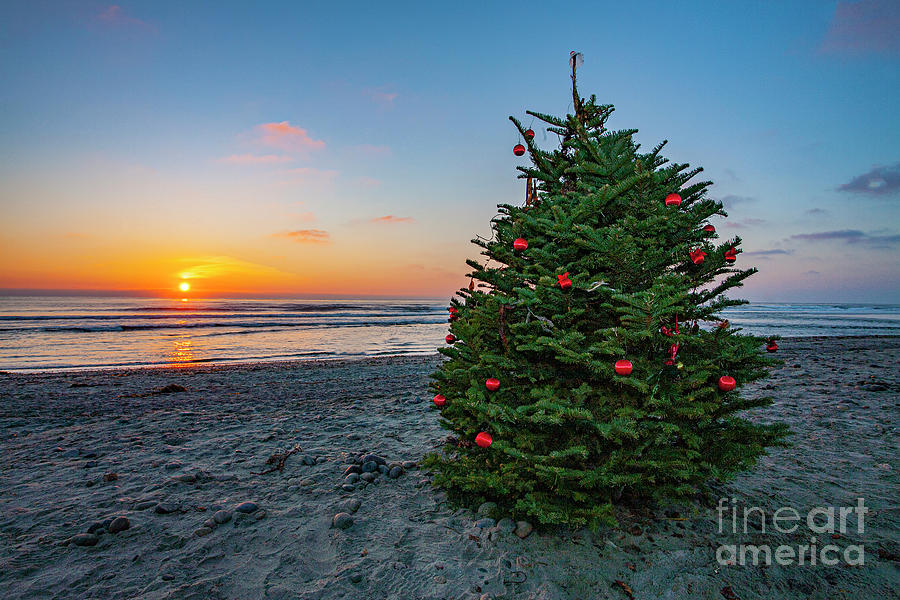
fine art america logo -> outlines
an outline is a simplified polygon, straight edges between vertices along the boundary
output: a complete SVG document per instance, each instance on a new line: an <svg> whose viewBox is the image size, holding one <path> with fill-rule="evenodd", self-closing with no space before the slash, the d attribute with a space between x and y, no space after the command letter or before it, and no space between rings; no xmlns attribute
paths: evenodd
<svg viewBox="0 0 900 600"><path fill-rule="evenodd" d="M793 534L799 531L805 543L772 545L768 544L728 544L719 546L716 551L716 559L719 565L770 565L774 562L779 565L818 566L833 566L843 562L848 565L864 565L864 545L849 545L842 547L830 542L851 530L863 535L865 531L864 516L870 511L864 504L864 498L858 498L856 506L826 507L814 507L804 515L791 507L782 507L769 514L761 507L738 507L736 498L720 498L717 508L719 533L737 535L758 534Z"/></svg>

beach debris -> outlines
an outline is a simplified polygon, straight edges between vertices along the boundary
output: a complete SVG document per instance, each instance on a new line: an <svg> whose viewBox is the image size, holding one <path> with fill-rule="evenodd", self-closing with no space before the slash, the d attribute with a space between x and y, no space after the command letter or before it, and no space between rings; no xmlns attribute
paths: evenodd
<svg viewBox="0 0 900 600"><path fill-rule="evenodd" d="M629 599L633 600L634 598L633 592L631 588L627 584L621 580L613 580L626 595Z"/></svg>
<svg viewBox="0 0 900 600"><path fill-rule="evenodd" d="M332 523L332 527L340 529L346 529L353 525L354 522L352 517L349 513L343 512L338 512L333 518Z"/></svg>
<svg viewBox="0 0 900 600"><path fill-rule="evenodd" d="M235 506L234 510L237 512L246 513L251 513L256 511L260 508L257 503L250 501L245 501Z"/></svg>
<svg viewBox="0 0 900 600"><path fill-rule="evenodd" d="M262 475L277 471L281 472L284 469L285 463L288 457L302 450L300 446L301 445L297 444L289 450L277 451L268 458L266 462L267 465L273 465L272 467L261 472L250 472L255 475ZM315 464L314 459L312 464Z"/></svg>
<svg viewBox="0 0 900 600"><path fill-rule="evenodd" d="M71 539L70 537L70 542L78 546L92 546L96 545L99 541L99 537L91 533L82 533L74 535Z"/></svg>
<svg viewBox="0 0 900 600"><path fill-rule="evenodd" d="M130 522L128 518L124 516L117 516L108 524L107 530L112 534L116 534L126 530L130 529Z"/></svg>
<svg viewBox="0 0 900 600"><path fill-rule="evenodd" d="M228 510L223 509L216 511L213 515L213 521L217 524L224 524L232 519L232 512Z"/></svg>
<svg viewBox="0 0 900 600"><path fill-rule="evenodd" d="M515 535L522 539L527 538L532 532L534 528L531 524L525 521L518 521L514 531Z"/></svg>
<svg viewBox="0 0 900 600"><path fill-rule="evenodd" d="M106 482L112 482L117 480L118 478L118 474L113 472L109 472L111 473L105 473L103 476L103 481Z"/></svg>

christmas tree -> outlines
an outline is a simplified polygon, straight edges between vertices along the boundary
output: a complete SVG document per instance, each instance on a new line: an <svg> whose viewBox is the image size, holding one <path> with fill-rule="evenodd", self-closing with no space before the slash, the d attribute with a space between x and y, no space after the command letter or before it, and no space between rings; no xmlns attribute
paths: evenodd
<svg viewBox="0 0 900 600"><path fill-rule="evenodd" d="M580 55L570 59L574 113L563 118L527 111L560 138L559 148L544 151L535 144L534 132L512 117L533 164L518 169L527 181L525 205L502 204L492 223L492 239L473 239L486 260L469 260L471 284L451 301L449 344L440 350L447 358L431 378L442 425L453 432L444 450L426 458L436 482L458 502L471 506L494 500L506 514L547 524L593 524L611 520L613 504L623 496L661 500L687 497L712 479L724 479L753 465L767 446L782 444L788 429L781 424L758 424L741 416L742 411L771 404L771 398L750 399L740 396L740 386L763 377L776 362L769 355L778 345L728 327L719 314L723 309L747 303L725 295L757 270L736 268L741 238L721 240L708 220L715 215L726 216L721 203L707 196L708 181L690 182L702 169L669 162L660 153L666 141L643 153L633 137L637 130L606 128L614 107L579 97L575 77ZM521 143L513 153L525 154Z"/></svg>

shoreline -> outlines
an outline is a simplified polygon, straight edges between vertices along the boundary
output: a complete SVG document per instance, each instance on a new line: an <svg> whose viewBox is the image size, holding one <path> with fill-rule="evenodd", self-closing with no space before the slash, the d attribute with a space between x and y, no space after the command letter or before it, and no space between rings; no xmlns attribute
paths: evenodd
<svg viewBox="0 0 900 600"><path fill-rule="evenodd" d="M535 599L627 598L619 580L638 598L722 598L727 587L740 600L771 599L888 597L900 587L900 512L897 508L900 375L900 336L795 338L778 349L784 364L768 378L746 387L747 396L775 395L775 404L750 418L785 421L793 428L792 447L772 449L754 468L709 489L712 495L762 509L769 519L779 508L848 507L865 498L865 530L817 536L841 548L865 546L865 565L815 566L718 564L715 552L724 545L808 546L810 529L781 534L752 523L748 532L718 531L715 502L618 508L619 526L594 530L538 527L525 537L468 509L451 506L417 463L424 454L441 446L446 436L425 387L440 355L390 357L55 373L5 374L0 379L0 536L0 596L25 600L87 598L170 600L394 598ZM342 474L365 453L375 453L398 472L350 482ZM284 470L267 473L272 455L302 447L284 460ZM111 524L116 516L128 519L127 530Z"/></svg>
<svg viewBox="0 0 900 600"><path fill-rule="evenodd" d="M286 368L297 365L339 362L360 362L384 359L407 358L439 357L439 352L420 352L371 355L302 358L298 359L236 359L221 362L209 361L201 361L181 363L165 363L138 365L127 365L55 367L43 369L0 369L0 375L41 374L73 374L99 372L135 372L158 369L178 371L207 368L226 369L256 368L262 366L269 366ZM900 335L892 334L882 335L852 335L779 337L780 340L789 340L801 342L814 341L836 341L858 339L900 339Z"/></svg>

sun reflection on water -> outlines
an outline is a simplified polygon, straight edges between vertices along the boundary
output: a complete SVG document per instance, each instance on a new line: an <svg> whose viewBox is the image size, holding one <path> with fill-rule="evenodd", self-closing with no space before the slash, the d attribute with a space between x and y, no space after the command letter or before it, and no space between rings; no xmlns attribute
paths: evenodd
<svg viewBox="0 0 900 600"><path fill-rule="evenodd" d="M184 365L196 361L196 355L194 351L192 339L187 335L177 337L173 341L173 347L166 357L168 362L175 366Z"/></svg>

